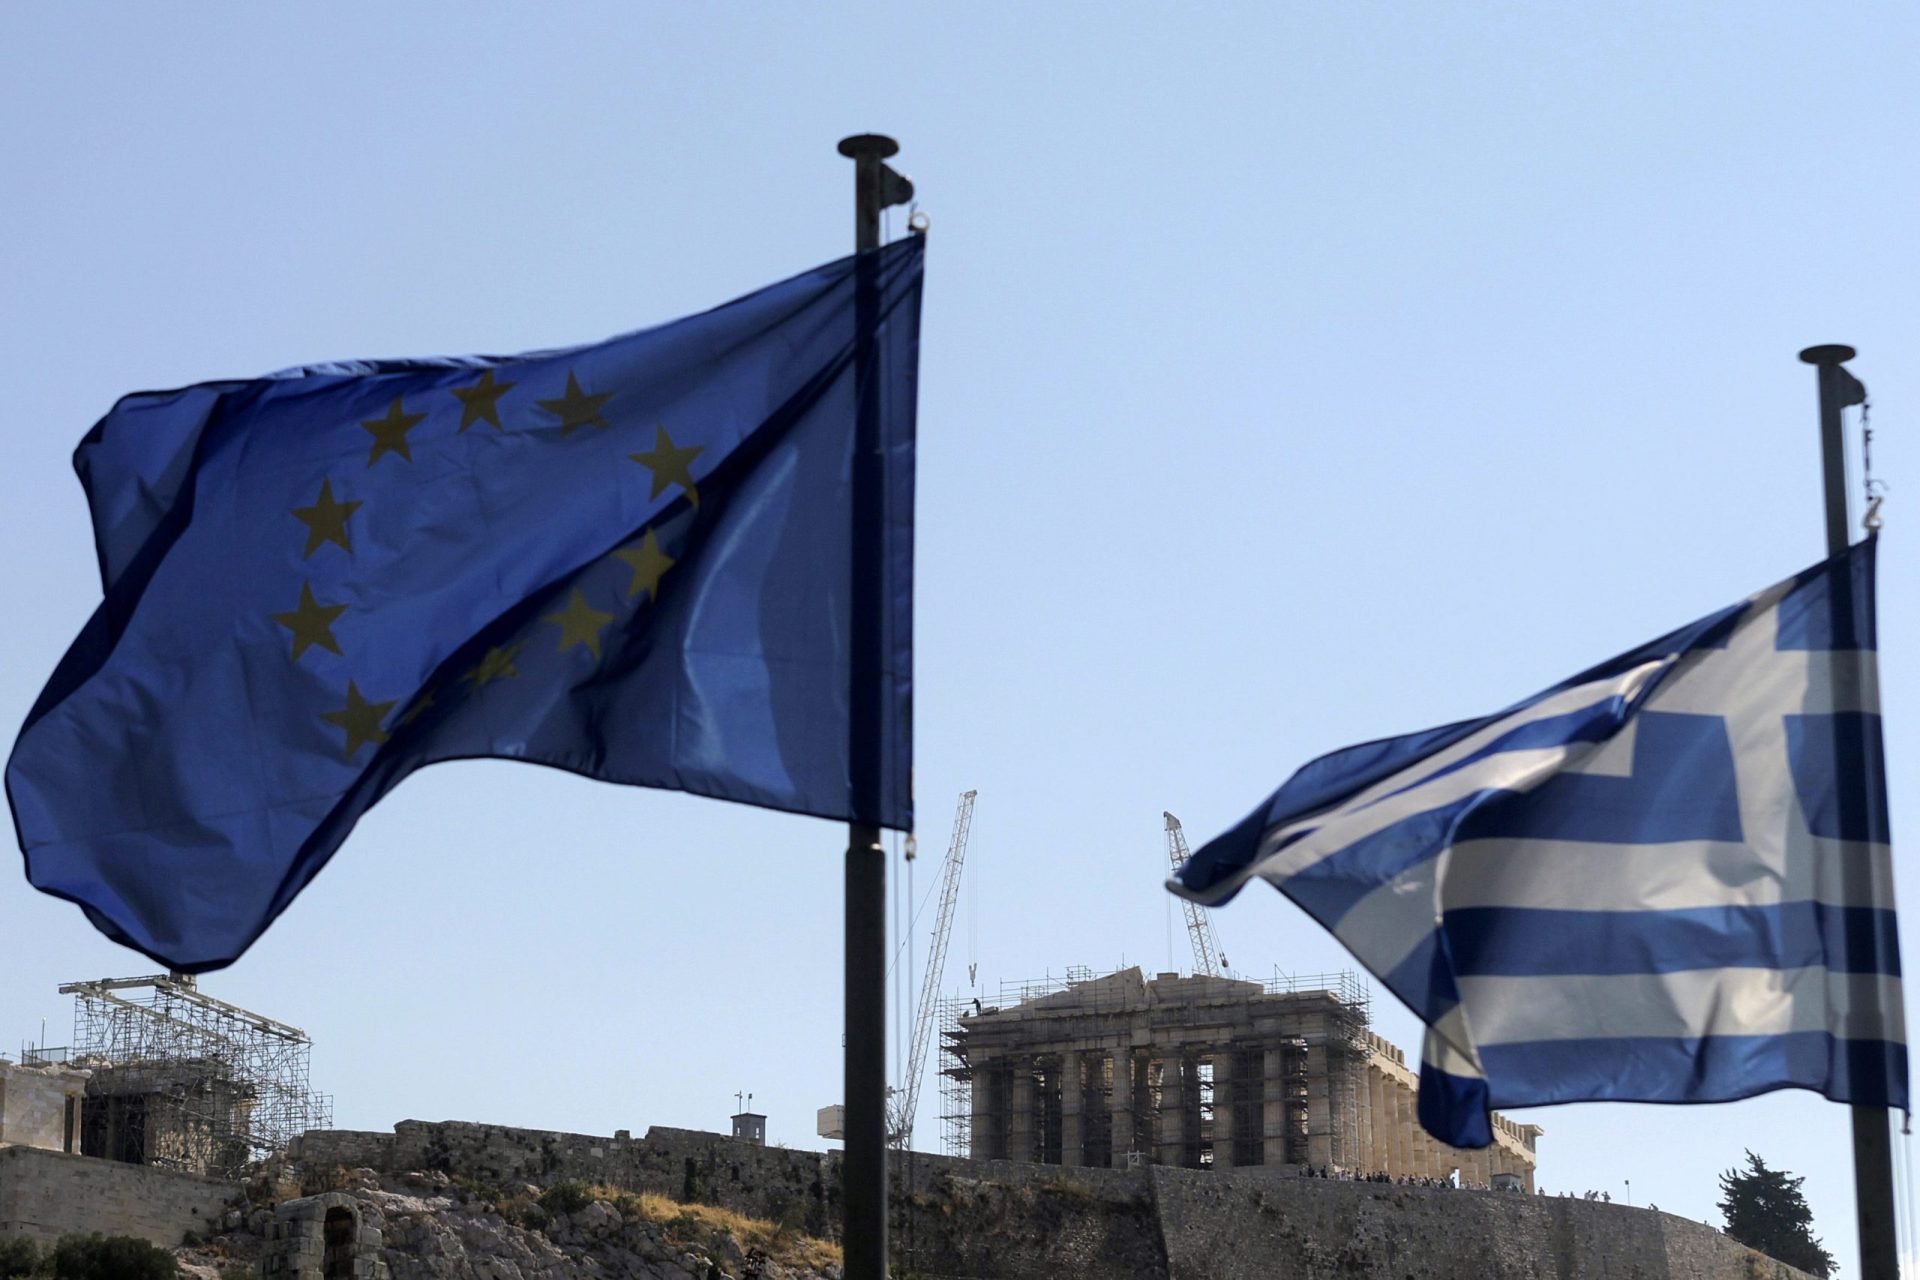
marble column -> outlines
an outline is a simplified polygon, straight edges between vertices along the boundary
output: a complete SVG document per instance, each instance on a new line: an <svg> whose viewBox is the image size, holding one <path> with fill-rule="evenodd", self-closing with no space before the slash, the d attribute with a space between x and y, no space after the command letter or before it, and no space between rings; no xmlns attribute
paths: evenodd
<svg viewBox="0 0 1920 1280"><path fill-rule="evenodd" d="M1316 1167L1332 1163L1332 1122L1327 1053L1323 1042L1308 1045L1306 1066L1307 1079L1308 1162Z"/></svg>
<svg viewBox="0 0 1920 1280"><path fill-rule="evenodd" d="M1473 1182L1486 1186L1492 1186L1490 1149L1481 1149L1470 1154L1469 1176Z"/></svg>
<svg viewBox="0 0 1920 1280"><path fill-rule="evenodd" d="M1429 1178L1441 1178L1446 1174L1445 1160L1440 1144L1427 1134L1424 1129L1419 1129L1424 1167L1423 1175ZM1416 1102L1414 1122L1418 1126L1417 1106Z"/></svg>
<svg viewBox="0 0 1920 1280"><path fill-rule="evenodd" d="M1232 1168L1235 1162L1234 1139L1235 1110L1234 1105L1234 1059L1232 1049L1212 1055L1212 1137L1213 1167L1217 1169Z"/></svg>
<svg viewBox="0 0 1920 1280"><path fill-rule="evenodd" d="M1285 1051L1276 1047L1269 1047L1263 1051L1262 1114L1260 1123L1261 1141L1261 1163L1275 1165L1287 1163L1286 1139L1287 1133L1285 1079Z"/></svg>
<svg viewBox="0 0 1920 1280"><path fill-rule="evenodd" d="M993 1079L999 1064L988 1058L971 1062L970 1155L975 1159L1002 1158L1001 1135L1005 1132L993 1110Z"/></svg>
<svg viewBox="0 0 1920 1280"><path fill-rule="evenodd" d="M1185 1162L1187 1092L1185 1086L1185 1055L1177 1050L1161 1060L1159 1121L1156 1160L1161 1164L1180 1168Z"/></svg>
<svg viewBox="0 0 1920 1280"><path fill-rule="evenodd" d="M1060 1054L1061 1128L1061 1165L1066 1166L1078 1166L1084 1164L1083 1141L1083 1116L1085 1088L1081 1055L1073 1050Z"/></svg>
<svg viewBox="0 0 1920 1280"><path fill-rule="evenodd" d="M1370 1093L1371 1067L1363 1060L1348 1066L1352 1083L1350 1103L1352 1144L1343 1154L1344 1165L1356 1173L1363 1174L1371 1171L1372 1125L1372 1111Z"/></svg>
<svg viewBox="0 0 1920 1280"><path fill-rule="evenodd" d="M1395 1126L1390 1104L1389 1082L1385 1074L1375 1067L1369 1071L1373 1133L1372 1162L1370 1172L1384 1172L1390 1170L1393 1163L1392 1140Z"/></svg>
<svg viewBox="0 0 1920 1280"><path fill-rule="evenodd" d="M1034 1111L1035 1095L1032 1062L1025 1059L1016 1059L1013 1064L1013 1072L1009 1096L1008 1151L1007 1158L1014 1161L1031 1162L1037 1157L1034 1148Z"/></svg>
<svg viewBox="0 0 1920 1280"><path fill-rule="evenodd" d="M1134 1150L1133 1073L1133 1055L1131 1047L1122 1047L1112 1050L1112 1083L1110 1108L1112 1167L1125 1168L1128 1153Z"/></svg>
<svg viewBox="0 0 1920 1280"><path fill-rule="evenodd" d="M1396 1175L1408 1175L1414 1173L1413 1150L1413 1135L1410 1124L1411 1094L1398 1080L1390 1081L1394 1119L1393 1147L1395 1160L1390 1171Z"/></svg>

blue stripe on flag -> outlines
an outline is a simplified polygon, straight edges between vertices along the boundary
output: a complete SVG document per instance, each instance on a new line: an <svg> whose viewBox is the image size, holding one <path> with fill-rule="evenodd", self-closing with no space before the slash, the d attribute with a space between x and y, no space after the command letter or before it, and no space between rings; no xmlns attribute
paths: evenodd
<svg viewBox="0 0 1920 1280"><path fill-rule="evenodd" d="M1635 844L1703 840L1738 842L1742 837L1732 753L1723 719L1717 716L1675 714L1648 710L1633 718L1635 736L1630 777L1564 772L1523 793L1489 802L1464 823L1457 839L1528 838Z"/></svg>
<svg viewBox="0 0 1920 1280"><path fill-rule="evenodd" d="M1456 822L1487 796L1506 793L1479 790L1441 807L1421 811L1359 839L1286 879L1284 892L1323 925L1333 930L1351 907L1369 893L1421 863L1434 858L1447 848Z"/></svg>
<svg viewBox="0 0 1920 1280"><path fill-rule="evenodd" d="M1877 542L1871 538L1855 547L1845 576L1832 571L1831 563L1817 566L1797 576L1797 584L1780 602L1776 647L1780 650L1814 651L1833 650L1877 650L1873 587Z"/></svg>
<svg viewBox="0 0 1920 1280"><path fill-rule="evenodd" d="M1841 779L1883 778L1881 716L1855 712L1785 716L1791 774L1809 829L1814 835L1844 840L1892 843L1886 809L1870 789L1841 786Z"/></svg>
<svg viewBox="0 0 1920 1280"><path fill-rule="evenodd" d="M1417 1112L1421 1125L1429 1134L1440 1136L1452 1146L1467 1148L1482 1148L1492 1144L1491 1114L1494 1107L1486 1080L1449 1074L1422 1060L1420 1067L1417 1097Z"/></svg>
<svg viewBox="0 0 1920 1280"><path fill-rule="evenodd" d="M1217 905L1233 898L1241 886L1231 885L1216 896L1211 892L1246 869L1262 854L1262 839L1268 831L1324 811L1501 720L1578 685L1611 679L1637 666L1689 650L1721 648L1748 607L1744 600L1608 660L1495 714L1396 737L1377 740L1333 751L1302 766L1242 823L1199 849L1174 877L1184 890ZM1652 691L1652 685L1639 693L1642 700Z"/></svg>
<svg viewBox="0 0 1920 1280"><path fill-rule="evenodd" d="M1763 906L1731 906L1653 911L1582 911L1485 907L1447 911L1444 929L1455 976L1619 975L1733 968L1789 969L1824 966L1837 972L1899 974L1897 925L1894 911L1801 901Z"/></svg>
<svg viewBox="0 0 1920 1280"><path fill-rule="evenodd" d="M1444 936L1439 929L1433 929L1390 971L1381 977L1389 990L1425 1022L1432 1025L1459 1003L1460 998Z"/></svg>
<svg viewBox="0 0 1920 1280"><path fill-rule="evenodd" d="M1532 1041L1479 1046L1493 1107L1513 1107L1593 1100L1657 1102L1718 1102L1747 1097L1785 1087L1816 1088L1834 1101L1884 1107L1906 1105L1907 1051L1903 1044L1881 1040L1846 1040L1818 1030L1770 1035ZM1423 1062L1422 1074L1442 1074Z"/></svg>
<svg viewBox="0 0 1920 1280"><path fill-rule="evenodd" d="M1496 755L1508 752L1550 749L1577 743L1601 743L1616 734L1626 713L1626 700L1614 695L1577 710L1522 723L1455 761L1418 777L1403 787L1387 793L1374 803L1405 793L1434 780L1450 775Z"/></svg>

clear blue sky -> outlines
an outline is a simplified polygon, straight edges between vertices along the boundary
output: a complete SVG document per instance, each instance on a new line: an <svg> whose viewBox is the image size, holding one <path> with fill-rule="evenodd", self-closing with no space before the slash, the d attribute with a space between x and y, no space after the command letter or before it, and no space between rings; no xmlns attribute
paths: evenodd
<svg viewBox="0 0 1920 1280"><path fill-rule="evenodd" d="M1206 839L1318 751L1490 710L1794 571L1821 555L1813 377L1793 356L1810 342L1853 342L1881 429L1875 463L1894 488L1882 561L1883 675L1896 832L1920 817L1920 449L1913 68L1920 22L1909 6L1404 4L639 6L634 4L10 5L0 15L0 339L6 353L0 595L8 604L0 722L16 725L99 593L72 445L120 393L339 357L510 351L588 341L705 307L848 251L850 170L833 143L859 129L894 132L932 220L921 414L917 777L928 888L959 790L981 792L949 988L1091 967L1169 961L1160 810ZM777 1141L812 1147L814 1108L839 1099L840 830L821 823L502 764L458 764L416 775L380 806L266 940L207 989L308 1028L344 1127L450 1117L596 1132L658 1123L719 1128L748 1089ZM1540 1180L1714 1219L1715 1176L1751 1149L1802 1175L1824 1239L1855 1274L1846 1111L1803 1094L1714 1108L1545 1108ZM58 981L150 969L19 879L0 883L0 1045L67 1024ZM1277 895L1257 886L1215 919L1235 967L1261 974L1345 967L1345 953ZM1416 1050L1413 1019L1381 1003L1380 1029ZM937 1149L937 1096L928 1080L918 1137Z"/></svg>

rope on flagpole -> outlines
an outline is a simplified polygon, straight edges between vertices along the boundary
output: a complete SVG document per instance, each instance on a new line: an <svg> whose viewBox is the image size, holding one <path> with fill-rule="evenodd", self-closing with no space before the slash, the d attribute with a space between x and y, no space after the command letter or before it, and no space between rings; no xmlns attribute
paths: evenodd
<svg viewBox="0 0 1920 1280"><path fill-rule="evenodd" d="M1904 1280L1908 1269L1905 1260L1912 1247L1912 1206L1910 1168L1903 1171L1903 1160L1895 1160L1893 1164L1893 1174L1896 1216L1895 1229L1897 1250L1896 1254L1899 1276ZM1889 1124L1893 1115L1889 1110Z"/></svg>
<svg viewBox="0 0 1920 1280"><path fill-rule="evenodd" d="M897 962L901 953L907 949L909 932L906 914L906 903L911 900L904 883L905 877L898 874L902 860L900 832L894 831L892 835L892 856L895 872L893 877L895 960L889 967L894 977L894 1000L896 1025L894 1051L896 1081L904 1075L903 1042L906 992L905 979Z"/></svg>
<svg viewBox="0 0 1920 1280"><path fill-rule="evenodd" d="M1873 474L1871 449L1873 436L1870 420L1870 400L1862 399L1861 411L1863 491L1866 502L1866 508L1862 523L1862 528L1870 534L1877 532L1883 525L1880 510L1888 490L1886 482L1875 478Z"/></svg>
<svg viewBox="0 0 1920 1280"><path fill-rule="evenodd" d="M1909 1113L1902 1128L1900 1144L1904 1173L1900 1207L1905 1221L1905 1231L1898 1264L1903 1276L1910 1271L1908 1259L1914 1257L1920 1248L1914 1237L1916 1221L1915 1191L1913 1175L1911 1117Z"/></svg>

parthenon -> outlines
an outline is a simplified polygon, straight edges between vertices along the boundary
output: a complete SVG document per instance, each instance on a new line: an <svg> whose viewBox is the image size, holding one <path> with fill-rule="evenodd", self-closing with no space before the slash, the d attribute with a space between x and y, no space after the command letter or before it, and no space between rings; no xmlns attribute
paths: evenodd
<svg viewBox="0 0 1920 1280"><path fill-rule="evenodd" d="M1350 974L1268 982L1163 973L1148 981L1137 966L1095 978L1085 972L1009 1004L956 1006L943 1037L950 1152L974 1157L1082 1166L1155 1163L1192 1168L1287 1164L1343 1173L1425 1177L1532 1189L1539 1127L1494 1116L1494 1145L1480 1151L1451 1148L1429 1137L1417 1123L1417 1077L1400 1050L1370 1031L1366 994Z"/></svg>

